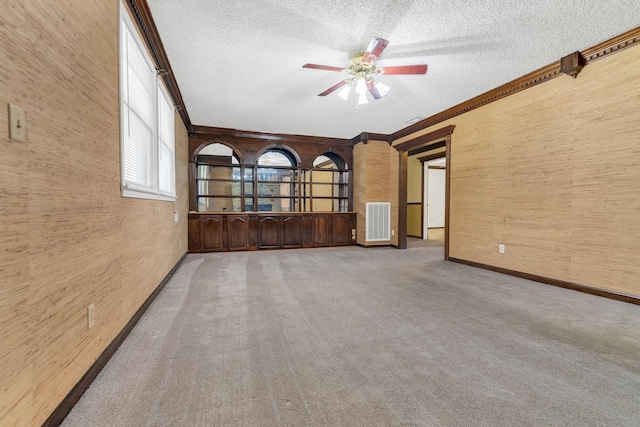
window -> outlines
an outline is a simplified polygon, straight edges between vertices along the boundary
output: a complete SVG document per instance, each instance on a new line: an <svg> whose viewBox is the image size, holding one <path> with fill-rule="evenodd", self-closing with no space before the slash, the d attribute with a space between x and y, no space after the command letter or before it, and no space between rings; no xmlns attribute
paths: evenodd
<svg viewBox="0 0 640 427"><path fill-rule="evenodd" d="M167 200L175 200L175 156L174 109L163 83L157 78L153 64L124 5L120 3L120 87L121 109L121 183L123 196Z"/></svg>
<svg viewBox="0 0 640 427"><path fill-rule="evenodd" d="M214 143L201 150L197 157L196 174L196 210L201 212L346 212L349 207L349 169L340 157L333 153L327 153L314 160L312 168L302 168L297 165L295 156L283 149L268 149L257 160L256 165L243 164L231 148L219 143Z"/></svg>

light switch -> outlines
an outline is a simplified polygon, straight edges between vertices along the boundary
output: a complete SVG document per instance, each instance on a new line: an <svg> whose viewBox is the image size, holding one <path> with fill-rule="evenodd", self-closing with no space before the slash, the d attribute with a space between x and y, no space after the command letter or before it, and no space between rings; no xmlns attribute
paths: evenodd
<svg viewBox="0 0 640 427"><path fill-rule="evenodd" d="M24 110L16 106L9 104L9 137L13 140L19 142L26 142L26 125L25 114Z"/></svg>

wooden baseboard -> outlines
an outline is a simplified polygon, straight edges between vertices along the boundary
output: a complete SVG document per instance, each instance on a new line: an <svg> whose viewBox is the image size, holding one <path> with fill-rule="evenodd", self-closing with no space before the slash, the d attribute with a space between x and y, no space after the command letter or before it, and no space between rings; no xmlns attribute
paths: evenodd
<svg viewBox="0 0 640 427"><path fill-rule="evenodd" d="M454 262L493 271L504 274L516 277L534 281L550 285L587 293L603 297L633 304L640 305L640 297L615 292L574 283L545 277L503 268L451 257L447 260Z"/></svg>
<svg viewBox="0 0 640 427"><path fill-rule="evenodd" d="M55 427L59 426L67 415L79 400L91 384L135 326L147 310L151 304L163 289L186 257L187 253L185 253L172 269L124 327L121 331L107 347L74 387L60 403L44 423L42 427Z"/></svg>

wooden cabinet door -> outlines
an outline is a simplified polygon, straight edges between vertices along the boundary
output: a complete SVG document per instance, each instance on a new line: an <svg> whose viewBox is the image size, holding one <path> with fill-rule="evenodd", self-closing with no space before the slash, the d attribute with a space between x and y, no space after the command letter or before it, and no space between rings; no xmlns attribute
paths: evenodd
<svg viewBox="0 0 640 427"><path fill-rule="evenodd" d="M288 248L298 248L303 246L302 216L284 216L282 221L283 239L283 247Z"/></svg>
<svg viewBox="0 0 640 427"><path fill-rule="evenodd" d="M202 250L206 252L223 251L224 247L223 240L223 216L203 216L201 224L202 231Z"/></svg>
<svg viewBox="0 0 640 427"><path fill-rule="evenodd" d="M191 214L188 218L188 251L191 253L195 253L202 252L202 238L200 217L198 216L192 217Z"/></svg>
<svg viewBox="0 0 640 427"><path fill-rule="evenodd" d="M249 220L248 216L244 216L229 215L227 218L227 247L229 251L248 250L249 246L248 242Z"/></svg>
<svg viewBox="0 0 640 427"><path fill-rule="evenodd" d="M312 220L312 246L329 246L331 243L331 214L314 214Z"/></svg>
<svg viewBox="0 0 640 427"><path fill-rule="evenodd" d="M340 246L349 245L351 237L350 222L350 218L349 214L334 214L333 220L332 241L334 246Z"/></svg>
<svg viewBox="0 0 640 427"><path fill-rule="evenodd" d="M280 235L280 216L268 215L266 216L259 216L258 221L258 248L261 249L281 248Z"/></svg>

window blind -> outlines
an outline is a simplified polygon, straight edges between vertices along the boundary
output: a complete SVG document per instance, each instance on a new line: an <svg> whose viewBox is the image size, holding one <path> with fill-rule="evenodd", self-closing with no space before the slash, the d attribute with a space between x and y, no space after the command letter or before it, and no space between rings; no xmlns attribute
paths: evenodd
<svg viewBox="0 0 640 427"><path fill-rule="evenodd" d="M155 198L166 200L175 200L175 153L174 108L161 80L156 77L155 67L146 50L124 5L120 3L121 17L120 21L121 35L120 39L121 141L122 195L128 197Z"/></svg>
<svg viewBox="0 0 640 427"><path fill-rule="evenodd" d="M130 29L123 25L123 45L124 51L122 57L122 97L123 109L122 113L123 139L123 168L124 184L151 190L155 187L153 161L153 91L154 73L137 46Z"/></svg>
<svg viewBox="0 0 640 427"><path fill-rule="evenodd" d="M174 132L174 111L172 106L164 92L159 86L158 89L158 99L159 143L159 189L162 194L174 195L175 191L174 187L175 177L175 157L174 153L175 149Z"/></svg>

